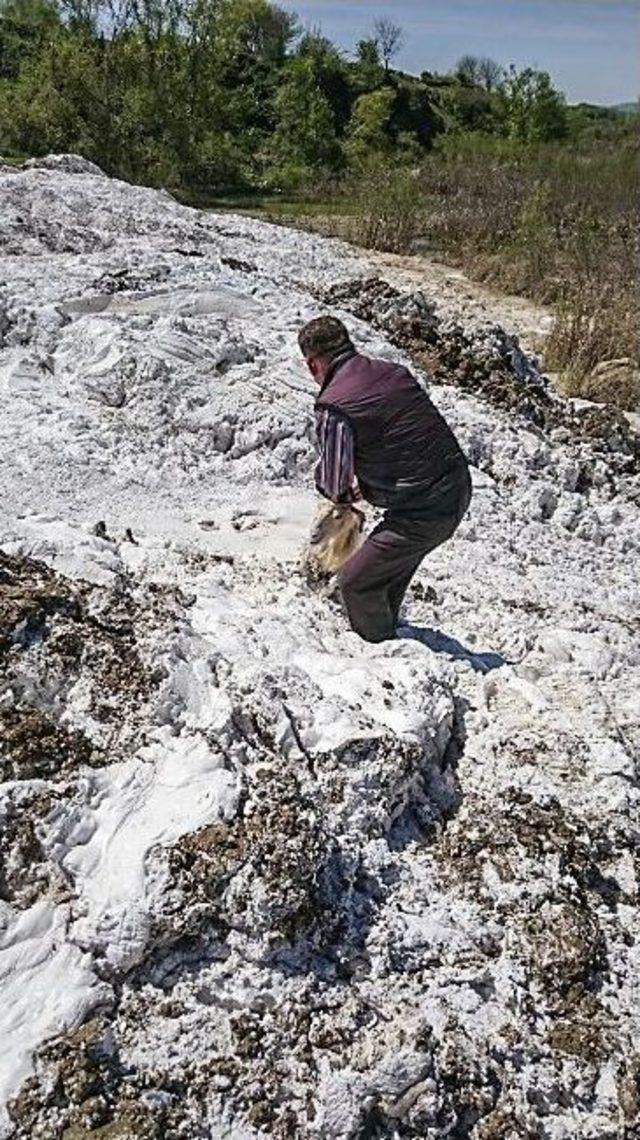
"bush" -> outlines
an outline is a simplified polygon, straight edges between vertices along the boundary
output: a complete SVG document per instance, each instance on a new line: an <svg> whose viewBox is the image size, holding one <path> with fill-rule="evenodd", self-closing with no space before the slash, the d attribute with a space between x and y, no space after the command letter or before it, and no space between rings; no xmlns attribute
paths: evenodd
<svg viewBox="0 0 640 1140"><path fill-rule="evenodd" d="M388 164L372 164L360 178L345 189L350 202L351 214L348 236L363 247L398 253L410 251L416 239L424 229L425 219L420 204L415 172L405 168L395 172L393 176L389 175Z"/></svg>
<svg viewBox="0 0 640 1140"><path fill-rule="evenodd" d="M613 276L606 283L597 274L588 279L577 279L565 287L565 293L557 309L556 321L547 345L546 358L550 367L563 372L563 388L566 394L614 404L620 407L640 410L640 357L638 335L640 324L640 302L637 285L634 278L624 280Z"/></svg>

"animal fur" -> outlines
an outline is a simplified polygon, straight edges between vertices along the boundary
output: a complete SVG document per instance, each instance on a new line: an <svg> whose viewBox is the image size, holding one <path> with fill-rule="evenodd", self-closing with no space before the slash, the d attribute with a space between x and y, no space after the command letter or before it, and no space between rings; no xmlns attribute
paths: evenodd
<svg viewBox="0 0 640 1140"><path fill-rule="evenodd" d="M361 511L350 505L323 503L319 509L304 557L303 566L309 583L314 585L326 583L334 575L355 552L361 544L365 517Z"/></svg>

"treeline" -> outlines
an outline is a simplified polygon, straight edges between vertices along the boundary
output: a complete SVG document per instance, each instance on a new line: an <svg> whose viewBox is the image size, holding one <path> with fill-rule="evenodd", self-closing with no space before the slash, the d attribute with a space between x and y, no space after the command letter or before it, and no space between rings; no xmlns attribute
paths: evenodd
<svg viewBox="0 0 640 1140"><path fill-rule="evenodd" d="M504 69L492 60L465 56L451 75L424 72L419 78L400 73L392 67L402 40L402 30L389 19L379 20L348 58L318 31L301 31L296 17L266 0L0 0L0 155L37 155L52 151L74 150L124 178L172 186L200 196L241 189L295 189L350 173L385 158L415 164L444 136L481 132L518 145L570 138L579 130L597 128L597 117L581 122L543 71Z"/></svg>

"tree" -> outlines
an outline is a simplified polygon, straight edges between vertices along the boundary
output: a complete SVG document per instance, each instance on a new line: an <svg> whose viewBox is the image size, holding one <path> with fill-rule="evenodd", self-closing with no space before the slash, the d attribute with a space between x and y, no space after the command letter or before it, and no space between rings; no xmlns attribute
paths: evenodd
<svg viewBox="0 0 640 1140"><path fill-rule="evenodd" d="M374 155L382 155L390 151L391 141L390 125L397 92L388 86L376 91L362 95L356 100L349 125L348 134L349 138L348 145L349 156L352 162L360 162Z"/></svg>
<svg viewBox="0 0 640 1140"><path fill-rule="evenodd" d="M318 29L305 34L298 44L296 55L307 61L312 69L317 87L326 99L333 115L337 135L342 136L349 120L352 103L352 97L347 66L340 52L331 41L322 35Z"/></svg>
<svg viewBox="0 0 640 1140"><path fill-rule="evenodd" d="M267 0L186 0L181 0L186 9L183 35L185 39L184 61L186 97L177 106L184 111L182 129L189 137L187 178L199 193L242 185L253 175L261 175L267 144L275 129L277 120L274 101L297 27L295 18Z"/></svg>
<svg viewBox="0 0 640 1140"><path fill-rule="evenodd" d="M478 57L468 54L461 57L456 65L455 72L456 76L461 82L470 86L482 87L486 91L490 93L498 88L504 76L504 70L500 64L488 57Z"/></svg>
<svg viewBox="0 0 640 1140"><path fill-rule="evenodd" d="M297 18L267 0L225 0L221 8L220 21L221 27L228 25L237 44L240 43L245 54L266 64L282 65L285 60L287 49L297 32Z"/></svg>
<svg viewBox="0 0 640 1140"><path fill-rule="evenodd" d="M54 0L0 0L0 78L13 79L17 78L21 66L25 60L38 52L46 39L51 37L61 27L58 7Z"/></svg>
<svg viewBox="0 0 640 1140"><path fill-rule="evenodd" d="M436 102L426 84L407 78L400 78L394 85L396 95L389 127L394 145L399 147L407 154L412 153L419 158L423 149L431 147L436 135L443 129L443 122Z"/></svg>
<svg viewBox="0 0 640 1140"><path fill-rule="evenodd" d="M373 37L379 49L380 55L383 61L385 72L389 72L389 65L400 49L403 41L403 32L401 27L387 18L380 18L373 24Z"/></svg>
<svg viewBox="0 0 640 1140"><path fill-rule="evenodd" d="M380 52L378 42L375 38L359 40L356 46L356 51L357 65L380 70L381 64Z"/></svg>
<svg viewBox="0 0 640 1140"><path fill-rule="evenodd" d="M491 93L499 87L504 77L504 68L490 57L482 57L479 64L479 72L481 84L487 92Z"/></svg>
<svg viewBox="0 0 640 1140"><path fill-rule="evenodd" d="M371 38L359 40L356 46L356 59L352 67L354 86L359 93L373 90L382 85L384 78L384 72L377 40Z"/></svg>
<svg viewBox="0 0 640 1140"><path fill-rule="evenodd" d="M313 62L309 58L297 57L289 62L285 80L275 98L276 129L271 148L278 178L292 184L302 182L321 169L337 169L341 160L341 150L337 140L335 119L328 99L319 88Z"/></svg>
<svg viewBox="0 0 640 1140"><path fill-rule="evenodd" d="M5 86L3 104L0 108L0 150L35 155L57 150L74 150L108 166L109 138L102 77L96 65L96 54L85 40L62 34L44 44L38 55L25 61L15 82Z"/></svg>
<svg viewBox="0 0 640 1140"><path fill-rule="evenodd" d="M504 103L497 94L486 91L483 87L464 83L457 83L442 92L442 105L448 117L450 129L465 132L476 132L495 133L502 131L505 117Z"/></svg>
<svg viewBox="0 0 640 1140"><path fill-rule="evenodd" d="M302 57L320 59L325 58L329 55L333 55L338 54L336 47L321 31L319 27L314 27L303 34L298 44L296 54Z"/></svg>
<svg viewBox="0 0 640 1140"><path fill-rule="evenodd" d="M564 138L567 134L568 120L565 97L554 88L548 73L527 68L519 72L512 64L502 90L505 101L507 132L510 137L522 143L545 142Z"/></svg>

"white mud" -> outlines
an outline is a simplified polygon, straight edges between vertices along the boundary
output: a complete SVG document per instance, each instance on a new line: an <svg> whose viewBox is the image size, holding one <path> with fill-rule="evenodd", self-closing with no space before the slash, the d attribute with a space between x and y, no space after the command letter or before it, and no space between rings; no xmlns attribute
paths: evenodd
<svg viewBox="0 0 640 1140"><path fill-rule="evenodd" d="M23 1140L307 1137L502 1140L631 1140L640 1109L640 925L638 919L639 484L630 467L564 431L546 432L456 386L431 388L474 464L474 502L455 539L429 556L410 590L403 638L369 647L350 632L336 603L309 591L297 560L313 511L312 387L297 356L296 331L319 308L314 296L367 270L341 244L239 218L206 215L179 206L166 195L111 180L76 158L0 173L0 445L4 462L0 518L0 1026L13 1041L0 1062L1 1134ZM359 348L403 357L368 321L349 317Z"/></svg>

